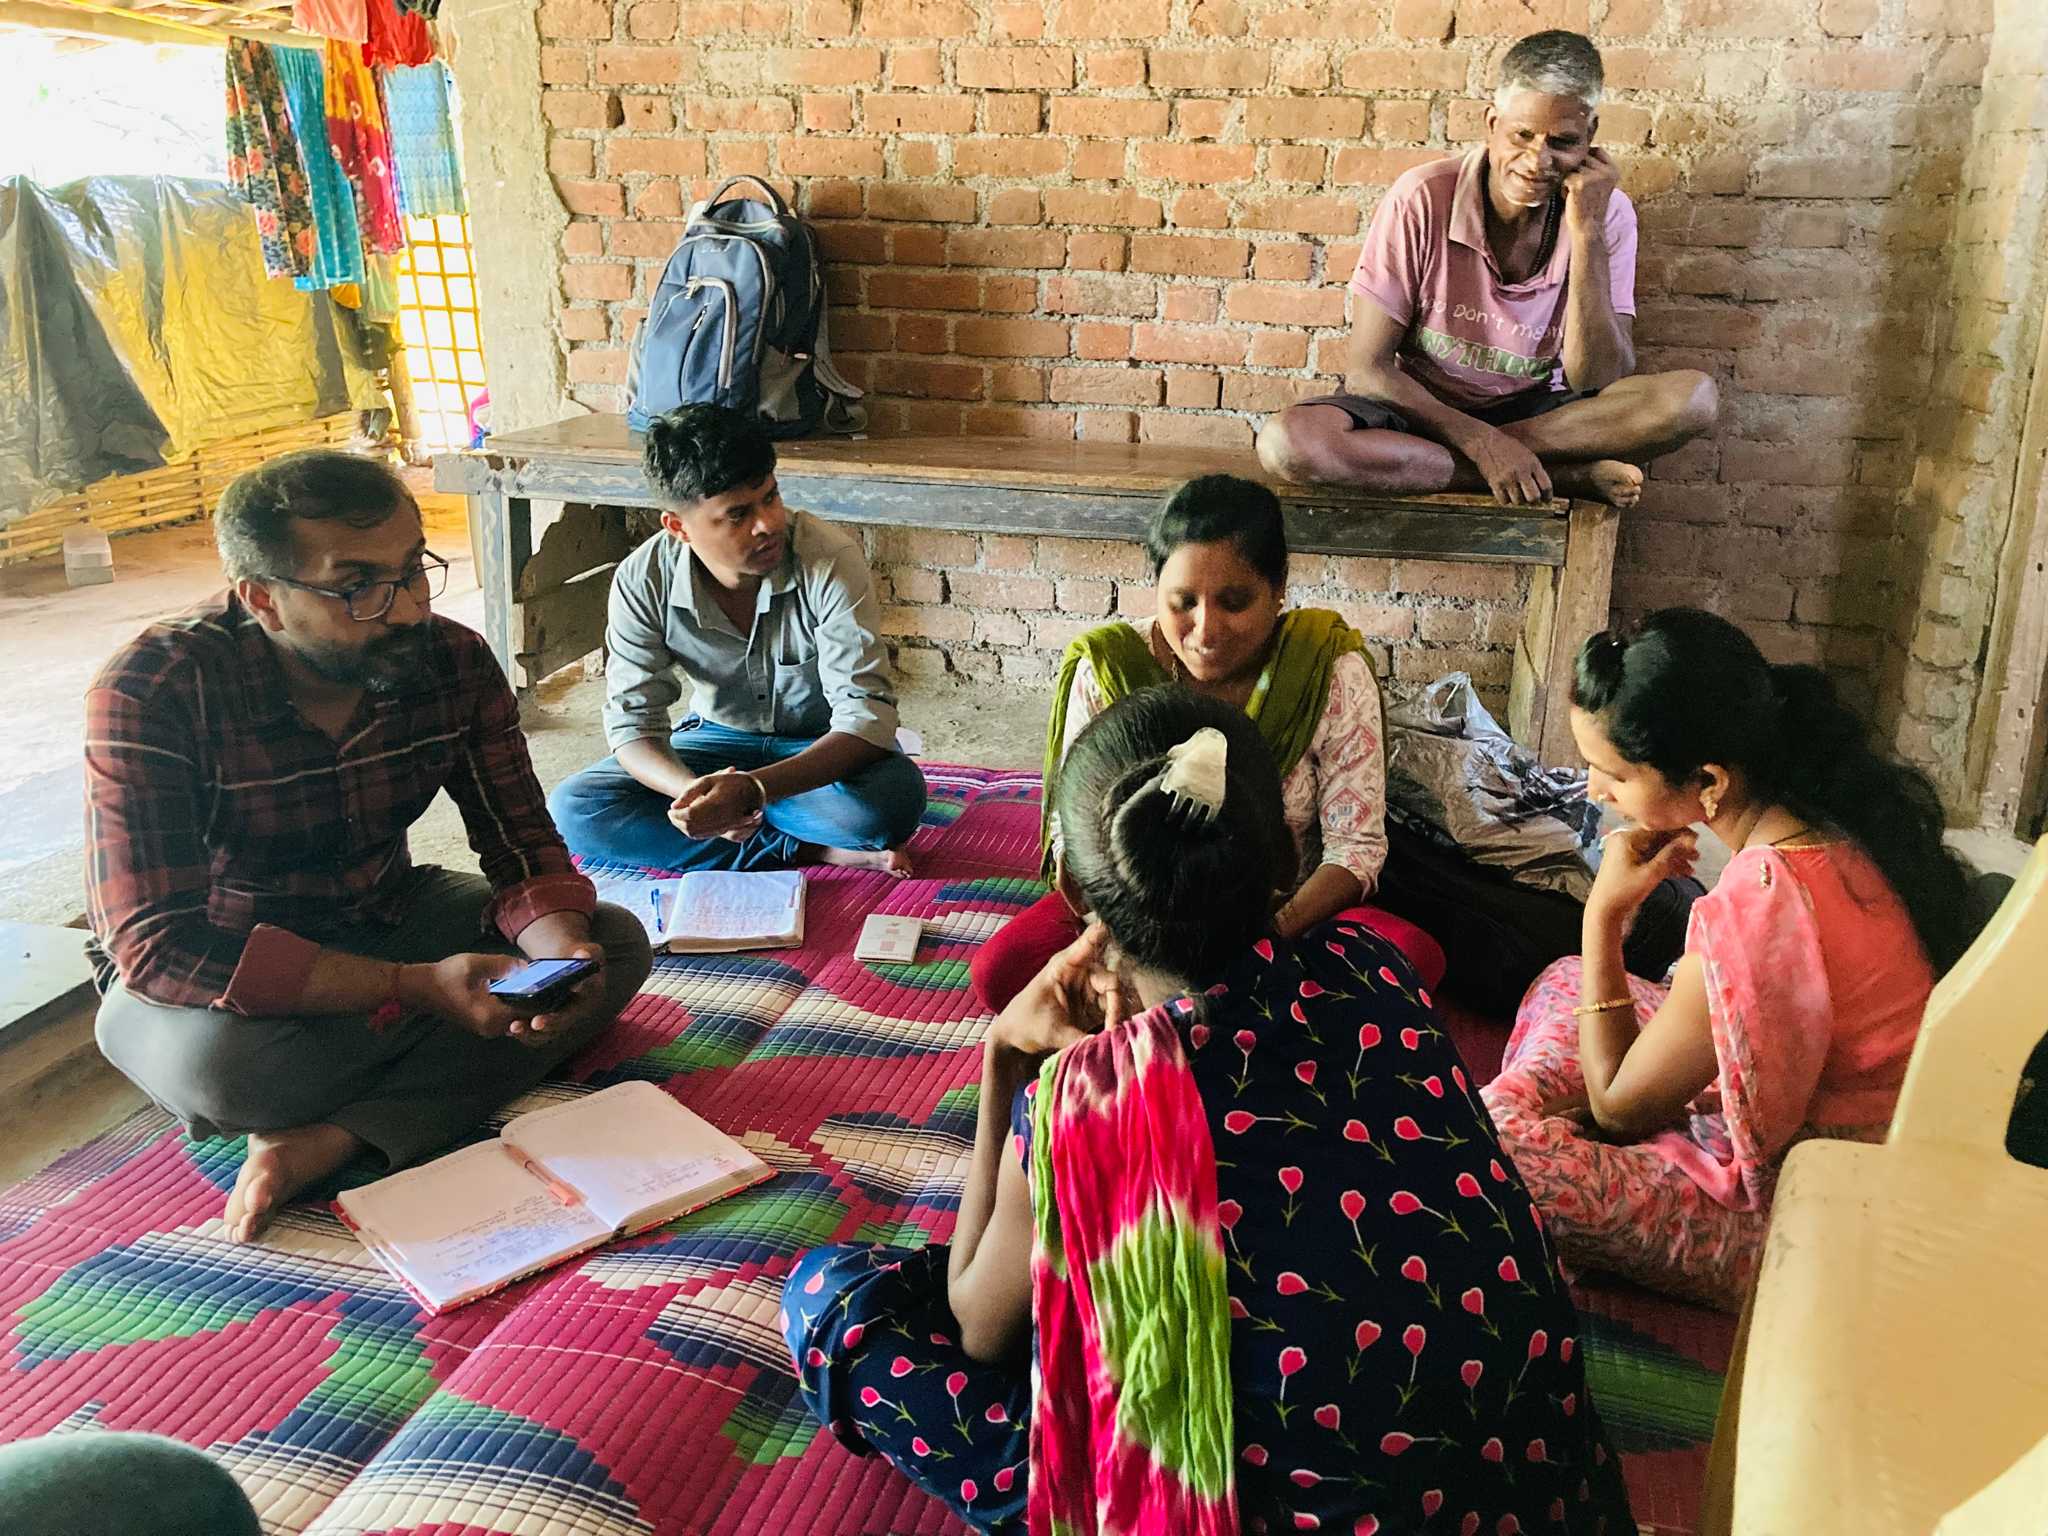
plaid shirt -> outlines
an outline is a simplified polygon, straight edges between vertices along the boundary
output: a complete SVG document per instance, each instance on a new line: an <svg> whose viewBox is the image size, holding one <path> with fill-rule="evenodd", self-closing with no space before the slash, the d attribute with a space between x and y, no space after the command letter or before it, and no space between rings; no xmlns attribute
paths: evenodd
<svg viewBox="0 0 2048 1536"><path fill-rule="evenodd" d="M354 928L403 922L412 872L406 832L443 788L454 799L496 898L486 918L509 941L542 915L594 908L594 889L572 866L534 775L512 692L479 635L445 619L433 617L417 679L404 692L366 694L338 742L297 715L272 641L230 593L153 626L106 665L88 692L86 737L87 877L95 963L102 989L116 976L135 994L161 1004L220 1008L251 1015L284 1014L296 1007L319 947Z"/></svg>

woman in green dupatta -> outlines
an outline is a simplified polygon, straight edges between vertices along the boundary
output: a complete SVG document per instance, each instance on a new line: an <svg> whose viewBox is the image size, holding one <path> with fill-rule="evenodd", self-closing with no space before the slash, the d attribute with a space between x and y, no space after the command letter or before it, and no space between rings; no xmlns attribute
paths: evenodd
<svg viewBox="0 0 2048 1536"><path fill-rule="evenodd" d="M1117 700L1144 688L1177 682L1244 711L1256 723L1281 775L1285 816L1298 855L1290 886L1276 894L1275 932L1292 937L1342 912L1396 944L1432 989L1443 978L1443 952L1421 928L1365 904L1376 887L1385 856L1385 756L1380 693L1363 640L1337 613L1324 609L1284 610L1288 554L1280 502L1266 486L1231 476L1209 474L1174 490L1153 517L1145 538L1158 593L1155 617L1142 625L1114 621L1080 635L1067 647L1054 693L1045 758L1044 873L1053 878L1059 837L1052 806L1059 767L1080 730ZM1078 907L1056 886L981 946L970 966L983 1006L996 1013L1082 930Z"/></svg>

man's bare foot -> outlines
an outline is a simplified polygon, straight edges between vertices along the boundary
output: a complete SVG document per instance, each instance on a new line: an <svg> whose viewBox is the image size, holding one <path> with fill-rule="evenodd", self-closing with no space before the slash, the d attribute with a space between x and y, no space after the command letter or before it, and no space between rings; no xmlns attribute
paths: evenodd
<svg viewBox="0 0 2048 1536"><path fill-rule="evenodd" d="M1545 465L1551 475L1554 489L1561 495L1599 500L1617 508L1631 508L1640 500L1645 476L1642 468L1626 462L1614 460L1596 460L1582 463Z"/></svg>
<svg viewBox="0 0 2048 1536"><path fill-rule="evenodd" d="M278 1210L303 1188L344 1166L365 1144L355 1134L331 1123L319 1123L280 1131L249 1134L244 1161L222 1217L226 1235L235 1242L250 1242Z"/></svg>
<svg viewBox="0 0 2048 1536"><path fill-rule="evenodd" d="M820 861L825 864L840 867L878 869L897 878L907 878L912 872L912 862L905 846L879 850L865 850L824 847L820 849Z"/></svg>

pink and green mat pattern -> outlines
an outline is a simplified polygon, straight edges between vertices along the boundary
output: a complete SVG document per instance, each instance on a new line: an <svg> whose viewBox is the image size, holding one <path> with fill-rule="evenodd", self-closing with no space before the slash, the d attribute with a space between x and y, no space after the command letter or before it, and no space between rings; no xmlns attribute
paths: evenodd
<svg viewBox="0 0 2048 1536"><path fill-rule="evenodd" d="M983 1016L969 995L965 964L975 945L1037 895L1038 777L926 764L931 796L907 882L860 870L815 872L804 948L752 956L664 957L622 1022L537 1099L638 1077L657 1082L778 1168L770 1183L438 1319L427 1319L320 1204L296 1206L258 1248L227 1243L217 1220L240 1157L240 1143L192 1143L151 1110L0 1195L0 1442L51 1432L152 1430L206 1449L239 1477L270 1532L407 1536L741 1536L920 1536L964 1529L877 1459L857 1460L806 1417L776 1324L781 1280L798 1251L825 1241L917 1242L948 1235L971 1143ZM1623 1288L1581 1288L1590 1376L1626 1469L1637 1518L1661 1531L1690 1531L1733 1321ZM875 911L921 916L926 934L915 965L870 966L850 956L861 921ZM1505 1032L1497 1026L1451 1020L1476 1076L1492 1070Z"/></svg>

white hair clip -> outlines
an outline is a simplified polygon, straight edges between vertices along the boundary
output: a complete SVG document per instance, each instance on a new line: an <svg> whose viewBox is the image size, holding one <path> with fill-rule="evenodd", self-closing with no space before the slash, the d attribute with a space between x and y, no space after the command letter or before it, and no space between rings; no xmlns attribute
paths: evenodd
<svg viewBox="0 0 2048 1536"><path fill-rule="evenodd" d="M1168 749L1169 766L1158 783L1173 805L1169 817L1190 826L1204 826L1220 816L1226 792L1228 740L1220 730L1204 726L1184 741Z"/></svg>

